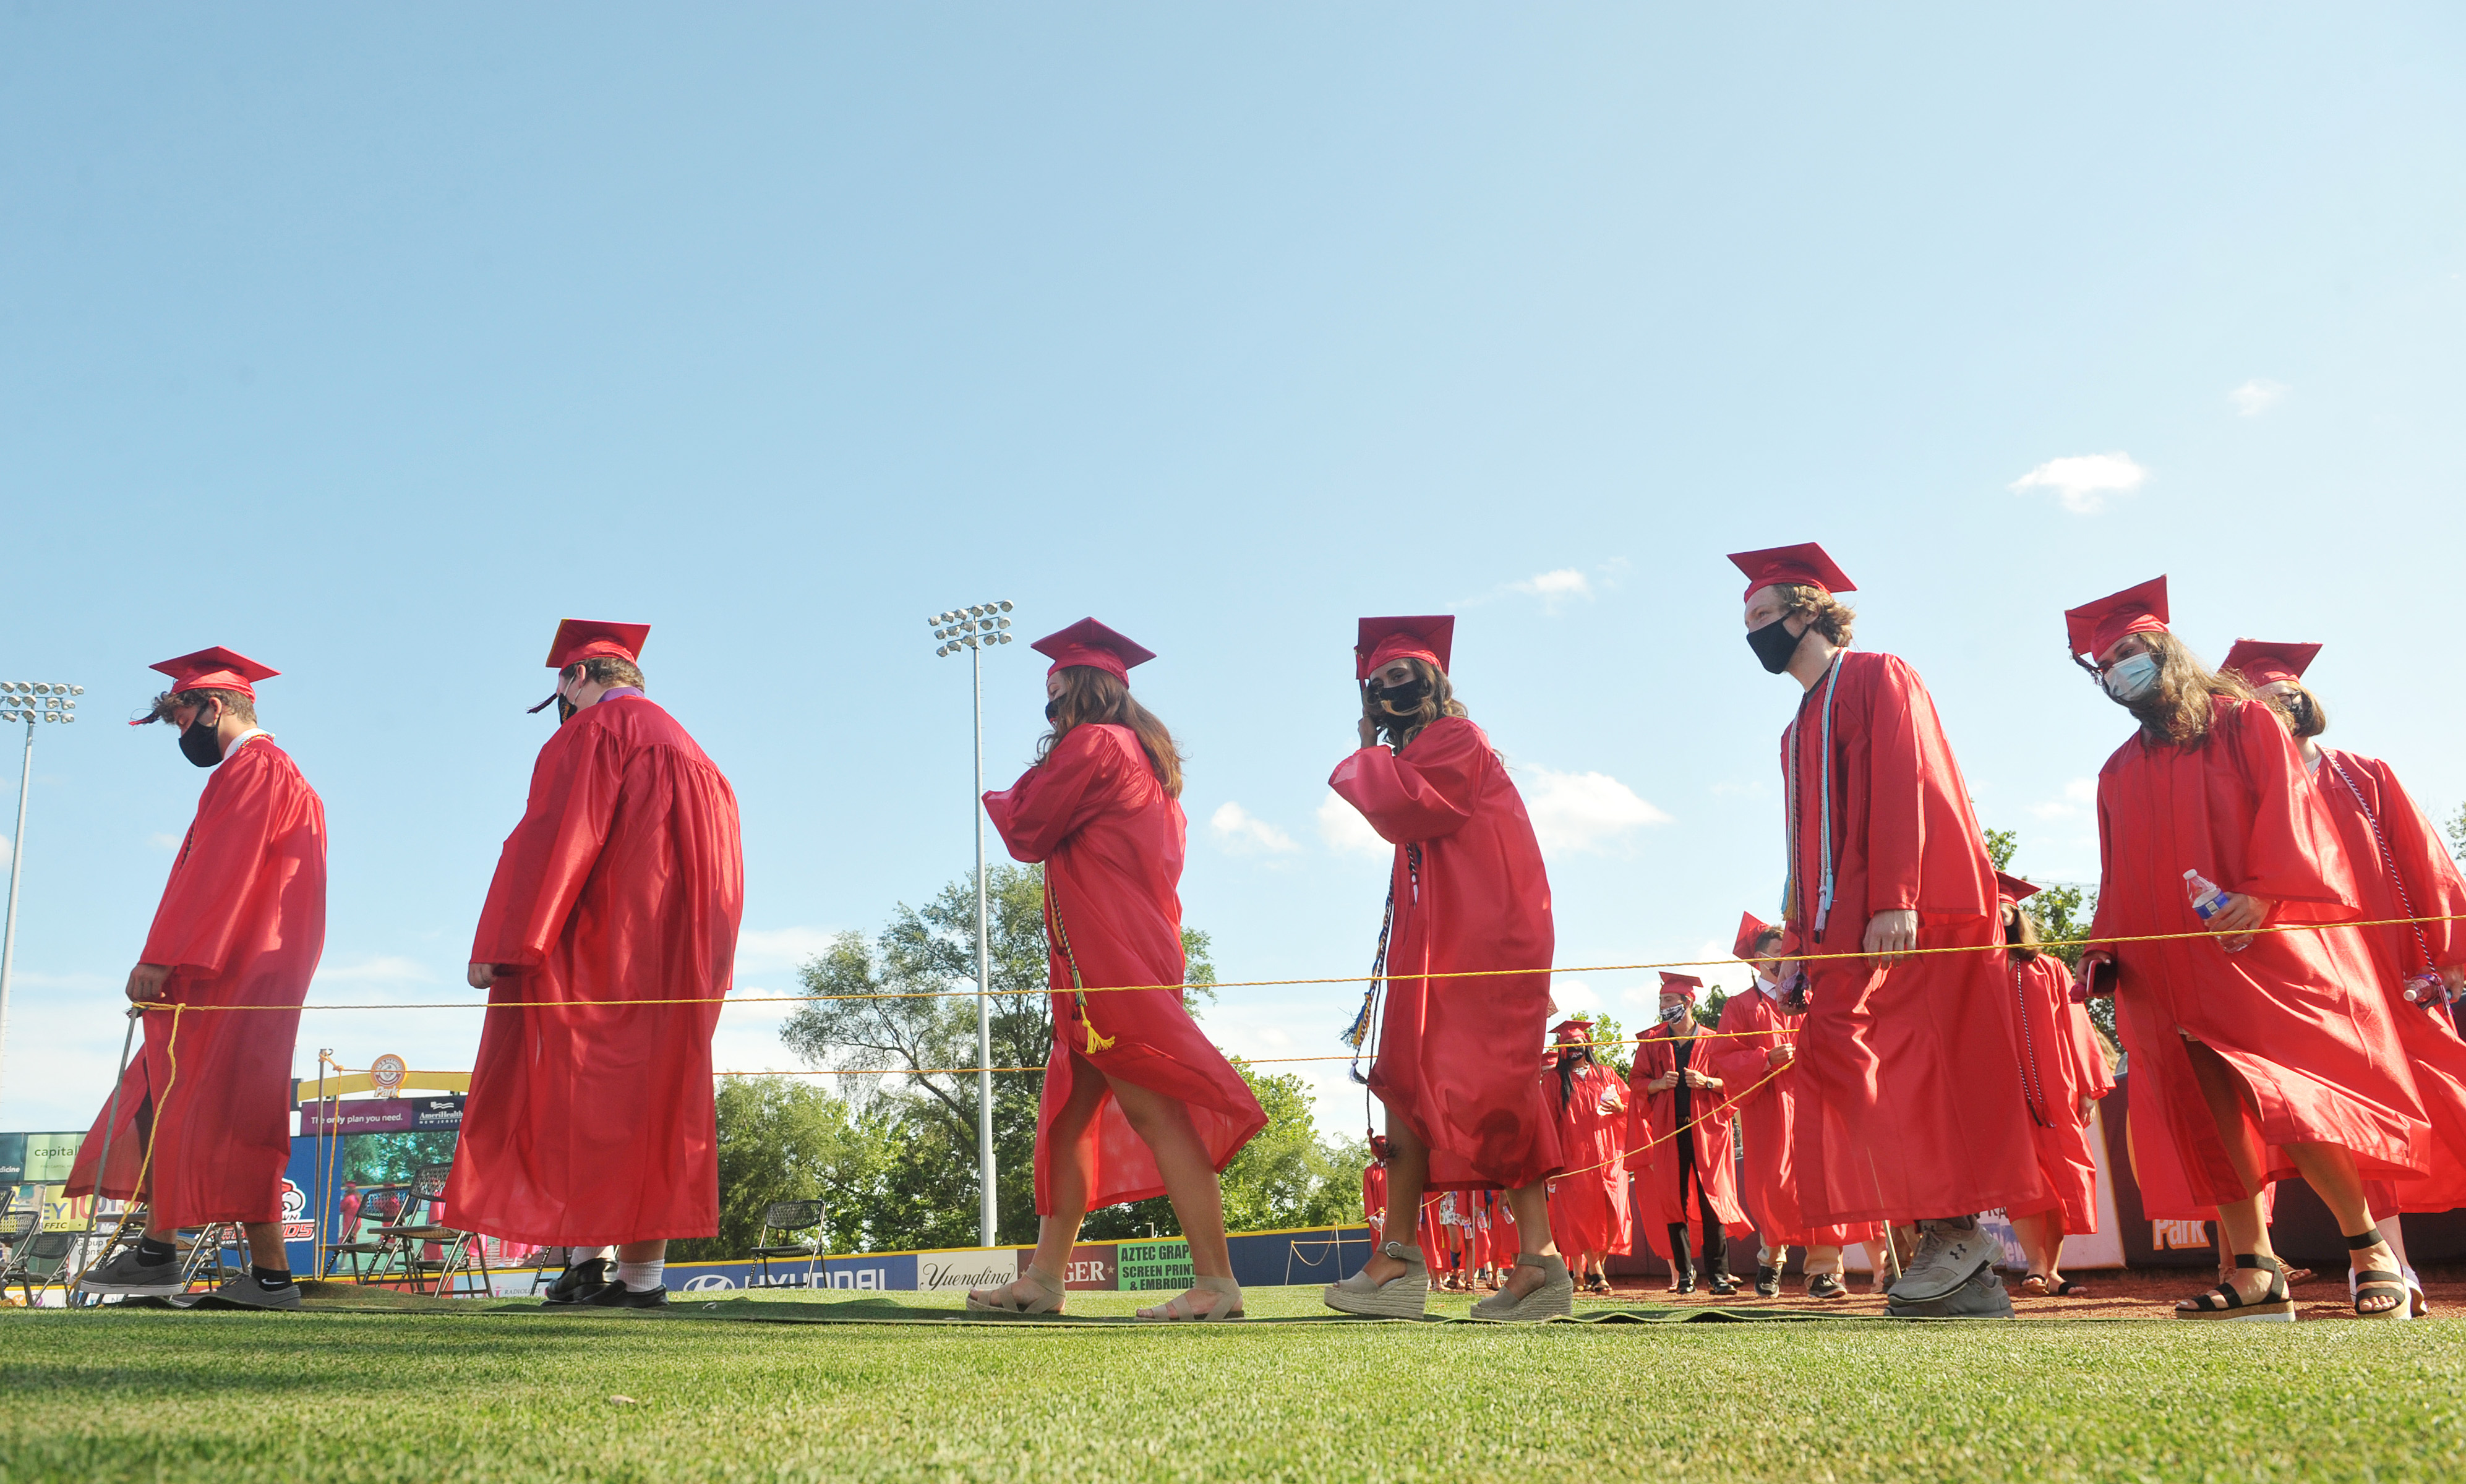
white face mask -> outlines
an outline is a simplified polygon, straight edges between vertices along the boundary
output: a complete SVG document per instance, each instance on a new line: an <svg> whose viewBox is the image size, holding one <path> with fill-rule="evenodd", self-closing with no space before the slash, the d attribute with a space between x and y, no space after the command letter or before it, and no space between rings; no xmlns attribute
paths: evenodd
<svg viewBox="0 0 2466 1484"><path fill-rule="evenodd" d="M1660 1009L1659 1019L1662 1024L1673 1026L1682 1022L1686 1017L1688 1012L1686 1004L1679 1003L1666 1006Z"/></svg>
<svg viewBox="0 0 2466 1484"><path fill-rule="evenodd" d="M2112 665L2101 675L2101 683L2112 698L2121 703L2128 703L2150 692L2158 684L2160 662L2155 654L2144 653L2130 656Z"/></svg>

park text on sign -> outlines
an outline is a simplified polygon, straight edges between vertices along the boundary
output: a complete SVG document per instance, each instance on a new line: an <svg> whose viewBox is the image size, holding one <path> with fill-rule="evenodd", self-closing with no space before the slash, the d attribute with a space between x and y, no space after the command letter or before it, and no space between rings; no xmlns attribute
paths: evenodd
<svg viewBox="0 0 2466 1484"><path fill-rule="evenodd" d="M1180 1240L1143 1243L1125 1242L1118 1245L1118 1288L1123 1291L1183 1291L1192 1286L1195 1275L1187 1241Z"/></svg>

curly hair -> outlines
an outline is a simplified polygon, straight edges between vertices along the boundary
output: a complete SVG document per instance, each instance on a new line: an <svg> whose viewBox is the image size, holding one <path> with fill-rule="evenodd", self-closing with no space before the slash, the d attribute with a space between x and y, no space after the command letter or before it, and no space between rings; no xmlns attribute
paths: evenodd
<svg viewBox="0 0 2466 1484"><path fill-rule="evenodd" d="M181 707L201 708L211 700L219 700L226 712L251 726L257 724L258 720L252 698L235 690L215 688L160 692L154 698L147 712L140 720L140 725L170 720L174 710Z"/></svg>
<svg viewBox="0 0 2466 1484"><path fill-rule="evenodd" d="M1851 641L1855 613L1853 609L1824 589L1811 585L1783 583L1775 586L1781 601L1782 618L1799 618L1836 646L1847 647Z"/></svg>
<svg viewBox="0 0 2466 1484"><path fill-rule="evenodd" d="M1443 669L1425 660L1414 657L1402 660L1427 688L1420 705L1410 712L1399 713L1375 698L1366 686L1363 692L1363 716L1392 748L1400 750L1430 723L1442 717L1468 718L1468 709L1453 697L1451 684Z"/></svg>

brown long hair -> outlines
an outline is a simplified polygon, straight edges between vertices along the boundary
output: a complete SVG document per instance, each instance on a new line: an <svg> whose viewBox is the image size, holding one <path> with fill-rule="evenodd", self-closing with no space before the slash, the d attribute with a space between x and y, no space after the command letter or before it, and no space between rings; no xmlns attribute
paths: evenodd
<svg viewBox="0 0 2466 1484"><path fill-rule="evenodd" d="M2230 672L2212 671L2173 632L2162 630L2141 634L2160 665L2158 685L2126 707L2141 723L2143 734L2150 742L2190 746L2206 742L2213 723L2215 698L2253 699L2255 694L2241 676Z"/></svg>
<svg viewBox="0 0 2466 1484"><path fill-rule="evenodd" d="M2328 716L2324 705L2309 688L2297 680L2287 682L2288 689L2282 692L2261 689L2256 696L2283 719L2292 735L2298 740L2315 738L2328 729Z"/></svg>
<svg viewBox="0 0 2466 1484"><path fill-rule="evenodd" d="M1052 698L1052 726L1037 746L1036 762L1041 765L1073 727L1083 724L1117 724L1131 729L1138 740L1154 772L1169 797L1177 798L1182 790L1181 754L1166 724L1133 698L1126 682L1096 667L1073 665L1060 670L1061 689Z"/></svg>
<svg viewBox="0 0 2466 1484"><path fill-rule="evenodd" d="M2040 957L2040 934L2034 918L2024 904L2010 903L2016 920L2004 928L2010 961L2024 964Z"/></svg>
<svg viewBox="0 0 2466 1484"><path fill-rule="evenodd" d="M1363 692L1363 713L1391 747L1400 750L1430 723L1442 717L1468 717L1468 709L1454 698L1447 675L1436 665L1418 657L1407 657L1404 662L1410 666L1417 678L1426 683L1429 689L1416 711L1401 716L1387 709L1384 704L1373 698L1367 686Z"/></svg>

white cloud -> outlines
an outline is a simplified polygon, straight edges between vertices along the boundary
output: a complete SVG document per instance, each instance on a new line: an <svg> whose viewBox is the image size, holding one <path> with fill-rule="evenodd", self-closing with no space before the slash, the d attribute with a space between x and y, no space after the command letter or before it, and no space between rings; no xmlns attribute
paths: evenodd
<svg viewBox="0 0 2466 1484"><path fill-rule="evenodd" d="M380 956L365 959L350 964L320 964L314 977L322 985L355 983L390 984L433 982L437 976L428 968L415 961L400 956Z"/></svg>
<svg viewBox="0 0 2466 1484"><path fill-rule="evenodd" d="M826 950L838 930L809 926L794 926L773 930L740 930L734 965L739 971L793 968Z"/></svg>
<svg viewBox="0 0 2466 1484"><path fill-rule="evenodd" d="M2043 462L2007 487L2016 494L2041 488L2055 491L2065 510L2085 515L2099 513L2110 496L2130 494L2146 481L2149 472L2121 451L2116 453L2061 457Z"/></svg>
<svg viewBox="0 0 2466 1484"><path fill-rule="evenodd" d="M1601 998L1589 984L1581 980L1558 976L1552 980L1552 996L1558 1006L1559 1017L1599 1009L1602 1005Z"/></svg>
<svg viewBox="0 0 2466 1484"><path fill-rule="evenodd" d="M1395 848L1381 838L1354 806L1330 789L1316 810L1315 819L1322 842L1331 850L1340 854L1390 855Z"/></svg>
<svg viewBox="0 0 2466 1484"><path fill-rule="evenodd" d="M1582 571L1575 568L1562 568L1547 571L1509 585L1511 590L1538 597L1542 600L1546 611L1555 612L1566 603L1575 599L1591 600L1595 595L1591 582Z"/></svg>
<svg viewBox="0 0 2466 1484"><path fill-rule="evenodd" d="M1667 823L1670 817L1612 777L1599 772L1569 773L1537 767L1517 767L1519 786L1540 844L1545 850L1596 851L1637 829Z"/></svg>
<svg viewBox="0 0 2466 1484"><path fill-rule="evenodd" d="M1226 801L1210 815L1210 827L1226 848L1238 853L1290 853L1299 847L1284 830L1250 814L1236 802Z"/></svg>
<svg viewBox="0 0 2466 1484"><path fill-rule="evenodd" d="M2242 417L2257 417L2283 400L2291 389L2281 383L2265 379L2255 379L2245 382L2229 394Z"/></svg>
<svg viewBox="0 0 2466 1484"><path fill-rule="evenodd" d="M153 833L148 836L148 843L158 849L168 851L177 849L182 842L182 836L178 834L165 833Z"/></svg>
<svg viewBox="0 0 2466 1484"><path fill-rule="evenodd" d="M2054 819L2077 816L2095 804L2096 793L2096 779L2084 777L2072 780L2066 785L2060 798L2028 806L2029 812L2039 819Z"/></svg>

